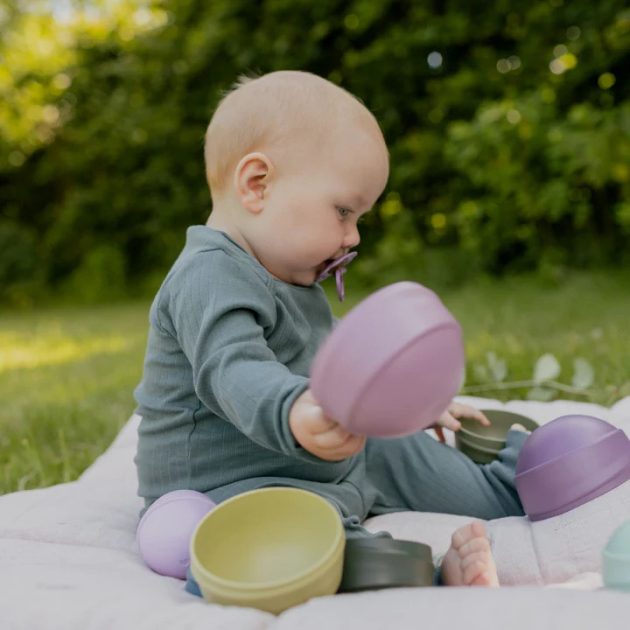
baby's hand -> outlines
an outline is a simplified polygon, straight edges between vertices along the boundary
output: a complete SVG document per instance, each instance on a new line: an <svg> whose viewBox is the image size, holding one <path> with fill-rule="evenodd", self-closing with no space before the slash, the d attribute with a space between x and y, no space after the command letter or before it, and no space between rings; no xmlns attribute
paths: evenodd
<svg viewBox="0 0 630 630"><path fill-rule="evenodd" d="M367 436L351 434L332 419L326 416L308 388L294 401L289 414L289 425L294 437L303 448L315 456L328 461L339 461L349 457L359 452L364 448Z"/></svg>
<svg viewBox="0 0 630 630"><path fill-rule="evenodd" d="M458 419L461 418L470 418L478 420L484 426L490 426L491 423L485 415L480 411L468 405L452 402L444 413L440 417L434 428L439 440L445 443L445 438L442 427L457 431L461 428L461 424Z"/></svg>

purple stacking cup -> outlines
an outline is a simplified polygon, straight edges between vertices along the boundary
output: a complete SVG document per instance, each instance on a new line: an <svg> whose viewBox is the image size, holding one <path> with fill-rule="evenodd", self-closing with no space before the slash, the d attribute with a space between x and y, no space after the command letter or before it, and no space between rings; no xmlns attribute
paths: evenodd
<svg viewBox="0 0 630 630"><path fill-rule="evenodd" d="M414 282L399 282L378 290L355 307L343 318L325 341L314 359L311 372L311 389L325 413L353 433L385 437L406 435L426 428L435 423L462 385L465 366L462 332L459 325L434 292Z"/></svg>
<svg viewBox="0 0 630 630"><path fill-rule="evenodd" d="M516 486L525 511L532 521L541 520L567 512L613 489L630 479L630 442L624 432L603 420L585 415L566 415L558 418L540 427L527 438L518 459L516 469Z"/></svg>
<svg viewBox="0 0 630 630"><path fill-rule="evenodd" d="M136 534L136 540L140 554L146 564L154 571L162 575L184 579L190 562L190 540L197 525L208 512L215 507L214 502L204 494L193 490L177 490L167 493L158 499L149 507L140 520Z"/></svg>

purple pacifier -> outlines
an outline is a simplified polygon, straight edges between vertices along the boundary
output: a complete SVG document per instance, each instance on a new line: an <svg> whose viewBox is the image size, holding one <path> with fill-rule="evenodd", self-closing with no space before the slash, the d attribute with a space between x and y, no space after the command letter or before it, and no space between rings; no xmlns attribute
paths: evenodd
<svg viewBox="0 0 630 630"><path fill-rule="evenodd" d="M331 261L324 269L319 276L316 281L319 282L324 280L331 276L334 270L336 281L337 294L341 302L343 301L345 296L345 292L343 280L343 275L346 271L347 264L353 260L358 254L358 252L349 252Z"/></svg>

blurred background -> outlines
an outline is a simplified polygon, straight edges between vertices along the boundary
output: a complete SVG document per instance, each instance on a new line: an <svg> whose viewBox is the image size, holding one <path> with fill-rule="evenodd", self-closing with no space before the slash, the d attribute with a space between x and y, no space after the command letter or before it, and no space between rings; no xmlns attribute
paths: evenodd
<svg viewBox="0 0 630 630"><path fill-rule="evenodd" d="M74 479L106 446L134 408L132 391L141 375L149 301L182 246L186 226L206 221L211 208L203 168L203 136L215 105L239 75L283 69L306 69L329 79L359 96L380 122L391 151L391 176L387 189L363 225L361 254L346 275L350 298L340 306L329 293L338 316L378 286L403 279L420 281L437 291L465 327L468 363L466 392L505 399L571 397L608 405L630 393L630 337L627 333L630 305L630 10L622 0L463 1L417 0L0 0L0 400L0 461L6 461L0 492Z"/></svg>

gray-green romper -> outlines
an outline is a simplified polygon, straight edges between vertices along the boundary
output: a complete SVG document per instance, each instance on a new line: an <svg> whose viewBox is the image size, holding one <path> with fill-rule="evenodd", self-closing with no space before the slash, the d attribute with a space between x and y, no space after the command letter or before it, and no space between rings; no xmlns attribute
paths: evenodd
<svg viewBox="0 0 630 630"><path fill-rule="evenodd" d="M487 519L524 514L514 484L515 459L525 436L511 431L507 446L498 461L479 466L455 449L440 443L423 432L396 439L369 439L363 452L340 462L326 462L312 455L296 444L288 425L288 414L294 400L308 387L310 362L335 322L325 295L318 283L307 287L288 284L270 275L265 268L223 233L204 226L189 227L185 247L168 274L152 304L143 379L135 392L141 417L136 462L139 480L139 495L145 499L145 508L166 492L189 488L205 493L217 502L251 489L279 485L299 487L317 493L332 502L341 513L349 537L367 535L359 525L368 515L408 510L461 514Z"/></svg>

